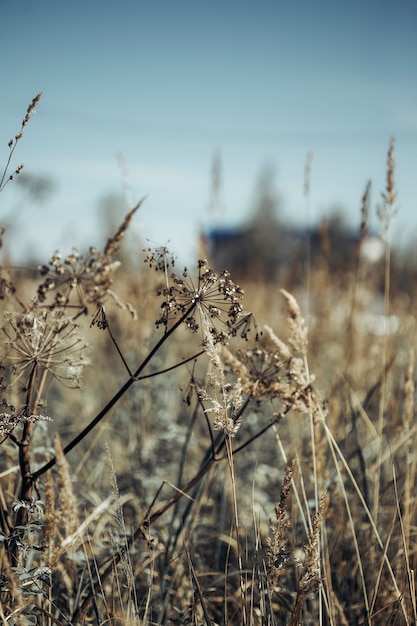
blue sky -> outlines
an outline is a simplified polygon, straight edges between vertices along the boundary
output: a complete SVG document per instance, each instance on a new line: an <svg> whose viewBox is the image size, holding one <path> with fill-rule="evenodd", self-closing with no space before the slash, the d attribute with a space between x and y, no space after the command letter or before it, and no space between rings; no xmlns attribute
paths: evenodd
<svg viewBox="0 0 417 626"><path fill-rule="evenodd" d="M220 152L223 166L222 211L215 219L238 224L248 215L259 175L267 165L276 170L276 187L282 199L282 216L303 225L328 213L336 206L341 207L349 223L358 224L360 201L367 179L373 180L372 211L385 185L386 152L391 134L396 137L396 179L400 209L393 232L404 243L417 234L416 172L417 165L417 0L283 1L278 0L189 2L95 1L23 0L3 4L0 25L0 48L2 52L2 88L0 92L0 160L7 161L7 142L19 129L28 104L40 90L43 98L17 149L14 164L25 163L25 172L51 178L55 191L42 205L24 205L18 185L8 187L0 199L0 214L16 213L8 240L13 256L21 258L28 252L46 257L56 250L101 244L106 232L99 200L111 193L122 193L125 178L116 156L123 153L133 202L147 194L147 199L135 221L134 231L158 243L167 244L182 258L192 258L199 228L210 223L210 171L213 152ZM313 152L309 211L303 193L304 164L309 151ZM120 205L120 220L127 207Z"/></svg>

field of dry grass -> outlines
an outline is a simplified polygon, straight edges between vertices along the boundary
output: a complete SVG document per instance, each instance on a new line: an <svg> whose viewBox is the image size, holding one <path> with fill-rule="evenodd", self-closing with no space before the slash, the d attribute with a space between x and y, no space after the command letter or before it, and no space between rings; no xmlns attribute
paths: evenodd
<svg viewBox="0 0 417 626"><path fill-rule="evenodd" d="M415 573L416 497L416 454L413 274L393 259L388 232L396 207L393 141L388 151L387 182L379 209L385 257L377 264L366 257L368 199L366 193L358 210L358 245L354 255L336 273L328 261L329 241L302 277L290 266L283 271L281 284L235 284L228 272L211 269L210 260L197 260L193 269L177 268L167 249L143 250L140 241L125 247L124 237L141 203L129 210L119 229L99 248L53 256L40 268L16 268L3 258L0 280L1 349L0 570L0 618L3 625L134 624L280 625L417 624ZM9 173L20 132L10 144L0 190L20 172ZM22 132L38 102L35 97L23 121Z"/></svg>

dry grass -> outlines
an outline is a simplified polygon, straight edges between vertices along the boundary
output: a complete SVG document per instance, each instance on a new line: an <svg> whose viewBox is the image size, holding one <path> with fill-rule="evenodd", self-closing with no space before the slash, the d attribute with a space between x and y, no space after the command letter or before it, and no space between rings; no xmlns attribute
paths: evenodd
<svg viewBox="0 0 417 626"><path fill-rule="evenodd" d="M386 251L383 267L368 261L363 253L367 235L369 185L362 198L357 253L346 264L343 276L333 274L325 260L332 242L324 236L320 262L314 263L300 282L291 266L281 285L246 284L244 294L227 272L216 273L205 260L197 262L195 270L177 274L168 250L148 250L135 257L120 244L140 204L131 209L102 250L91 248L88 254L55 255L38 271L1 268L2 360L1 364L0 567L0 618L3 624L225 624L264 625L417 624L415 585L416 474L415 375L415 321L409 304L414 294L392 289L393 261L388 231L397 206L394 182L394 142L390 142L386 188L380 208ZM1 185L14 177L7 174L20 132L11 143ZM29 106L22 129L39 102L39 96Z"/></svg>

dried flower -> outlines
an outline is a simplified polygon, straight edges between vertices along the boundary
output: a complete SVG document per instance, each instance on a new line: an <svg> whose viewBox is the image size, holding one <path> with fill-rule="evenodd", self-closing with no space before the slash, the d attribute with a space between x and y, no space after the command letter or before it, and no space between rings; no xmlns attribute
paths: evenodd
<svg viewBox="0 0 417 626"><path fill-rule="evenodd" d="M34 312L18 313L5 313L6 325L2 328L3 334L3 342L5 349L5 358L12 363L12 372L17 376L16 381L25 375L29 376L34 369L40 372L47 371L60 381L69 386L79 386L83 367L89 362L83 355L86 349L87 345L78 333L78 327L60 312L56 311L43 311L39 314Z"/></svg>
<svg viewBox="0 0 417 626"><path fill-rule="evenodd" d="M158 328L161 324L167 328L172 320L190 310L190 314L185 321L186 326L193 332L203 331L204 342L208 332L216 343L226 343L228 337L239 335L243 338L247 338L252 322L252 315L244 312L241 303L243 292L240 287L233 282L229 273L225 270L218 274L208 267L205 260L198 260L198 275L194 281L185 267L181 277L172 272L168 277L168 268L175 263L165 247L157 249L154 253L148 249L148 255L145 260L150 266L165 273L165 283L158 288L157 293L165 299L161 306L162 313L156 322Z"/></svg>
<svg viewBox="0 0 417 626"><path fill-rule="evenodd" d="M25 116L22 122L22 128L26 126L29 121L31 117L36 111L37 106L41 98L42 94L42 92L40 92L33 98L27 109L26 115ZM16 136L16 141L19 139L22 134L23 133L19 133L20 136Z"/></svg>
<svg viewBox="0 0 417 626"><path fill-rule="evenodd" d="M242 392L247 395L252 395L259 400L268 399L278 399L282 401L287 409L292 409L302 412L306 412L312 407L311 397L313 379L306 370L304 360L299 357L295 356L287 344L277 337L269 326L264 326L263 331L259 338L255 347L237 350L236 355L232 355L228 350L223 349L222 356L225 365L240 381L242 385Z"/></svg>
<svg viewBox="0 0 417 626"><path fill-rule="evenodd" d="M111 258L107 257L94 248L90 248L89 254L85 259L75 248L64 260L59 252L55 253L51 258L48 265L44 265L39 268L40 274L47 276L37 289L38 298L41 303L46 301L49 293L54 292L55 294L51 308L67 307L72 301L73 293L77 296L76 306L81 307L86 313L89 305L100 306L109 295L113 295L110 289L112 282L113 273L119 266L120 262L112 262Z"/></svg>
<svg viewBox="0 0 417 626"><path fill-rule="evenodd" d="M120 266L120 262L113 260L113 256L119 249L125 233L135 212L140 208L142 200L134 208L130 210L114 236L109 239L103 252L91 246L88 254L85 258L75 248L68 256L63 259L61 254L57 252L52 256L48 264L39 267L40 274L46 277L37 290L38 300L42 303L46 302L49 294L54 292L54 298L50 308L63 308L69 305L79 307L83 313L87 313L89 305L100 307L110 297L121 308L129 310L133 318L137 315L130 303L122 303L111 288L113 281L113 273ZM77 299L76 303L71 302L75 293Z"/></svg>

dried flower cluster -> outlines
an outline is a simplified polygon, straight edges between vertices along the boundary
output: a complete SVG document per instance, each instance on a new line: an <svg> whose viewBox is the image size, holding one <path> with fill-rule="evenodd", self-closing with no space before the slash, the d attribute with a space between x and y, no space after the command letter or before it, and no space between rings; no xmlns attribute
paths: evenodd
<svg viewBox="0 0 417 626"><path fill-rule="evenodd" d="M27 380L35 369L40 373L47 371L66 385L78 387L83 368L88 362L84 355L87 345L78 333L78 328L74 322L58 311L41 310L41 312L5 313L4 318L6 322L2 328L4 349L3 360L11 364L11 373L16 376L15 382L25 375Z"/></svg>
<svg viewBox="0 0 417 626"><path fill-rule="evenodd" d="M88 256L84 257L75 249L64 258L58 252L53 255L47 265L40 266L39 270L41 275L45 276L37 291L38 301L43 304L47 301L49 294L54 293L54 298L49 308L56 308L75 307L80 309L82 313L87 313L89 306L100 307L109 297L121 307L127 309L134 318L136 314L130 303L122 303L111 289L114 271L120 266L120 262L112 260L119 249L127 229L135 213L140 207L143 201L142 199L137 205L130 210L114 236L109 238L103 251L90 247ZM76 301L72 301L75 295Z"/></svg>
<svg viewBox="0 0 417 626"><path fill-rule="evenodd" d="M306 370L304 359L294 355L287 344L277 337L269 326L264 326L263 330L255 347L237 350L235 356L225 347L222 352L222 357L225 365L241 381L243 393L254 397L260 400L268 398L281 400L286 408L291 408L300 412L308 412L314 405L312 398L313 391L312 387L313 379Z"/></svg>
<svg viewBox="0 0 417 626"><path fill-rule="evenodd" d="M307 362L308 330L295 297L283 291L289 313L288 324L291 331L287 343L280 339L269 326L265 325L261 333L256 335L257 339L256 343L247 348L240 348L234 353L223 345L220 354L223 367L235 377L240 385L241 391L245 396L254 398L259 402L266 400L272 401L277 400L283 404L279 410L287 413L290 409L302 413L311 413L315 415L319 410L321 404L313 387L314 377L310 374Z"/></svg>
<svg viewBox="0 0 417 626"><path fill-rule="evenodd" d="M50 293L54 293L54 298L50 308L61 308L73 305L73 294L77 296L76 306L81 307L85 313L89 305L100 306L112 293L110 289L112 284L113 273L120 264L110 259L94 248L90 248L89 254L86 258L75 250L63 259L61 253L55 253L51 258L48 264L40 267L39 272L46 277L37 289L39 303L44 303Z"/></svg>
<svg viewBox="0 0 417 626"><path fill-rule="evenodd" d="M155 251L149 250L145 262L157 270L165 273L165 283L158 288L158 295L163 297L164 301L161 306L162 313L155 323L158 327L162 325L167 328L174 319L189 312L185 320L186 326L193 332L202 331L205 339L207 331L216 343L226 344L228 337L239 335L246 340L253 321L251 314L244 313L241 302L243 295L242 289L232 281L229 273L225 270L218 274L207 266L207 260L198 260L198 275L194 281L186 267L180 277L174 271L168 276L168 269L174 265L174 259L169 254L166 248L160 248Z"/></svg>

